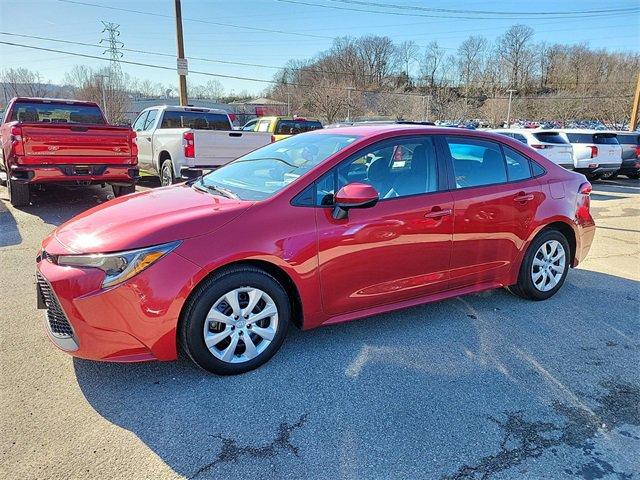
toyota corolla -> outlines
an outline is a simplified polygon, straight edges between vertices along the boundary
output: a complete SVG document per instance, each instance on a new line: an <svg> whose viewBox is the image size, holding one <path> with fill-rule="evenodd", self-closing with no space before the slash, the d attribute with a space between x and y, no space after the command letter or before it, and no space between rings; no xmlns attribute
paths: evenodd
<svg viewBox="0 0 640 480"><path fill-rule="evenodd" d="M45 310L45 328L54 345L81 358L119 362L176 359L180 347L198 366L217 374L238 374L255 368L272 358L283 342L290 323L305 330L464 294L503 287L526 299L544 300L558 292L569 273L587 254L596 230L589 208L591 186L581 174L565 171L520 142L487 132L405 125L383 125L321 130L295 136L256 150L219 169L187 183L124 196L87 211L60 226L44 240L37 261L38 305Z"/></svg>

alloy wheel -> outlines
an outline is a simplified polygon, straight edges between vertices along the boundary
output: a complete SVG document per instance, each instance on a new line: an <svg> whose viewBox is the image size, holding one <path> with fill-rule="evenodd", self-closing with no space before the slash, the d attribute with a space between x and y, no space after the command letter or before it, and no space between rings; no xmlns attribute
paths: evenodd
<svg viewBox="0 0 640 480"><path fill-rule="evenodd" d="M228 363L243 363L258 357L269 345L273 340L276 334L278 326L278 309L272 298L262 290L252 287L242 287L233 290L220 297L211 308L207 315L204 325L203 337L208 350L218 359Z"/></svg>
<svg viewBox="0 0 640 480"><path fill-rule="evenodd" d="M534 257L531 272L531 277L535 288L542 292L546 292L553 289L561 280L565 272L566 258L566 253L562 244L556 240L549 240L541 245Z"/></svg>

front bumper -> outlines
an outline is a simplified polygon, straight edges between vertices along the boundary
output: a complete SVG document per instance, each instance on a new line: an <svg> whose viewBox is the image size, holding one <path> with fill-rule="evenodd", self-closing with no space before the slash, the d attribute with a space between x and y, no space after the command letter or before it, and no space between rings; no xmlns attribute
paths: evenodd
<svg viewBox="0 0 640 480"><path fill-rule="evenodd" d="M191 289L191 280L200 269L173 251L144 271L119 285L105 289L100 288L104 275L100 269L59 266L39 256L37 267L38 281L46 283L51 290L45 317L47 336L59 348L74 356L87 359L123 362L154 360L172 360L177 358L176 331L180 311ZM63 323L66 318L68 329Z"/></svg>
<svg viewBox="0 0 640 480"><path fill-rule="evenodd" d="M10 171L12 182L31 183L76 183L81 184L96 183L113 183L127 185L134 183L140 178L138 166L132 165L89 164L31 165L12 165Z"/></svg>

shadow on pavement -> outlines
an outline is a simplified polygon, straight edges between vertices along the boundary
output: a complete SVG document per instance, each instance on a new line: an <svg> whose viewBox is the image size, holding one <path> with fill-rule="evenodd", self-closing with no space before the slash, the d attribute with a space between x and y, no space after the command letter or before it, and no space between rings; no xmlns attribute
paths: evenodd
<svg viewBox="0 0 640 480"><path fill-rule="evenodd" d="M570 470L608 468L617 473L631 473L624 451L600 448L602 442L621 442L638 451L640 439L624 437L628 425L639 425L638 415L631 413L640 400L637 367L640 357L638 313L640 282L584 270L574 270L559 294L546 302L527 302L500 289L307 332L291 331L281 351L261 369L237 377L216 377L199 370L186 360L171 363L113 364L74 360L77 381L88 402L104 419L132 432L176 472L189 478L299 477L316 478L477 478L509 470L514 476L557 477ZM612 319L608 305L614 302L630 315Z"/></svg>
<svg viewBox="0 0 640 480"><path fill-rule="evenodd" d="M13 245L18 245L22 243L22 239L18 229L16 220L10 211L6 207L2 201L0 201L0 247L5 247Z"/></svg>

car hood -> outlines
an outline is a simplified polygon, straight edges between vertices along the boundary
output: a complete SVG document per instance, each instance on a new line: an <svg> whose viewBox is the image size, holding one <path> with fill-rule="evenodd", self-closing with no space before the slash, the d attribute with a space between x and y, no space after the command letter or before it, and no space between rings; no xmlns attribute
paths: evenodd
<svg viewBox="0 0 640 480"><path fill-rule="evenodd" d="M76 253L102 253L126 250L155 245L209 233L236 218L249 208L254 202L235 200L201 191L185 184L151 190L114 199L102 205L92 208L73 218L56 229L42 244L49 254Z"/></svg>

